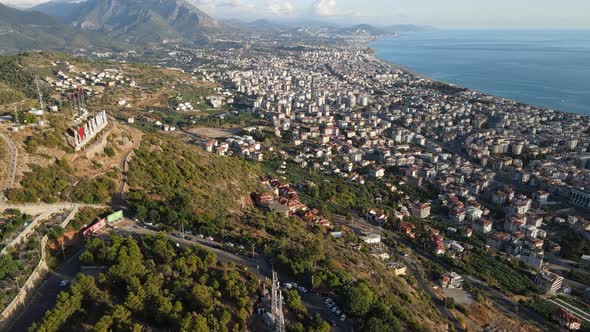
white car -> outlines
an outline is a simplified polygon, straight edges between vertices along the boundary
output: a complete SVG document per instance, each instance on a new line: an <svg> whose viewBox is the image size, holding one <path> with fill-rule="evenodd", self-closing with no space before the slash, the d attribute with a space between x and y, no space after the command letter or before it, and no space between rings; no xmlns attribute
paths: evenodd
<svg viewBox="0 0 590 332"><path fill-rule="evenodd" d="M292 288L292 284L290 283L284 283L284 287L288 289L291 289Z"/></svg>
<svg viewBox="0 0 590 332"><path fill-rule="evenodd" d="M344 314L343 313L340 317L341 322L342 321L345 321L346 319L346 315Z"/></svg>
<svg viewBox="0 0 590 332"><path fill-rule="evenodd" d="M60 286L63 287L67 286L69 284L69 280L63 280L60 282Z"/></svg>
<svg viewBox="0 0 590 332"><path fill-rule="evenodd" d="M206 238L207 240L212 241L214 240L214 238L210 236Z"/></svg>

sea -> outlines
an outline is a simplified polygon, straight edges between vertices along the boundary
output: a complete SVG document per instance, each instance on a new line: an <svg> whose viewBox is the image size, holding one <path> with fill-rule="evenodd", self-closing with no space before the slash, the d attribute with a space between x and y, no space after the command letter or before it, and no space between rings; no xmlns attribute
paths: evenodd
<svg viewBox="0 0 590 332"><path fill-rule="evenodd" d="M450 83L481 92L510 99L540 107L590 116L590 30L431 30L433 31L403 33L396 37L380 39L372 42L369 46L375 49L378 57L404 68L435 80Z"/></svg>

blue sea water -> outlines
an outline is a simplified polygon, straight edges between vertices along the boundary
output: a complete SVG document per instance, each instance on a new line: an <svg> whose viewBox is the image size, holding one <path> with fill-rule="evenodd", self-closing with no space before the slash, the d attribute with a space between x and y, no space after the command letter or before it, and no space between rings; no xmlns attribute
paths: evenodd
<svg viewBox="0 0 590 332"><path fill-rule="evenodd" d="M485 93L515 100L537 106L586 115L590 115L590 30L576 31L550 30L520 31L496 30L438 30L425 32L406 33L394 38L381 39L371 43L370 47L375 49L378 57L433 79L455 84Z"/></svg>

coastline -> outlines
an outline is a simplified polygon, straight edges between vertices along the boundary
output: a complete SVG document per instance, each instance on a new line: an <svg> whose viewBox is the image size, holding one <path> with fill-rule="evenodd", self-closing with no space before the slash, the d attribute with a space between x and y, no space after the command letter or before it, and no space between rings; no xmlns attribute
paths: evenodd
<svg viewBox="0 0 590 332"><path fill-rule="evenodd" d="M590 117L590 105L588 105L588 114L584 114L573 110L570 111L559 108L539 105L529 102L492 93L486 92L459 84L437 79L415 71L396 63L393 61L379 55L378 49L372 44L377 41L392 39L389 35L385 37L377 37L365 43L364 46L371 51L375 60L381 63L386 64L392 67L414 76L431 82L443 84L452 87L464 89L467 91L478 93L483 95L501 99L541 110L567 114L572 115L578 115L584 117Z"/></svg>

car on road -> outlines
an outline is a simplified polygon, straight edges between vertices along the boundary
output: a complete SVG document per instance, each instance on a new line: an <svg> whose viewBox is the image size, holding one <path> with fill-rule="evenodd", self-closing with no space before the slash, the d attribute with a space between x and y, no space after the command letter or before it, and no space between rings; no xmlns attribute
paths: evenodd
<svg viewBox="0 0 590 332"><path fill-rule="evenodd" d="M345 321L346 319L346 315L344 314L343 313L340 317L341 322L342 321Z"/></svg>
<svg viewBox="0 0 590 332"><path fill-rule="evenodd" d="M60 286L63 287L67 286L69 284L69 280L63 280L60 282Z"/></svg>
<svg viewBox="0 0 590 332"><path fill-rule="evenodd" d="M214 238L210 236L206 238L206 239L210 241L214 241Z"/></svg>
<svg viewBox="0 0 590 332"><path fill-rule="evenodd" d="M191 234L192 236L192 231L190 230L186 230L185 233L187 234Z"/></svg>
<svg viewBox="0 0 590 332"><path fill-rule="evenodd" d="M205 238L203 234L199 234L198 237L201 238Z"/></svg>
<svg viewBox="0 0 590 332"><path fill-rule="evenodd" d="M184 239L184 234L182 233L175 233L174 235L177 237L182 239L183 237Z"/></svg>

